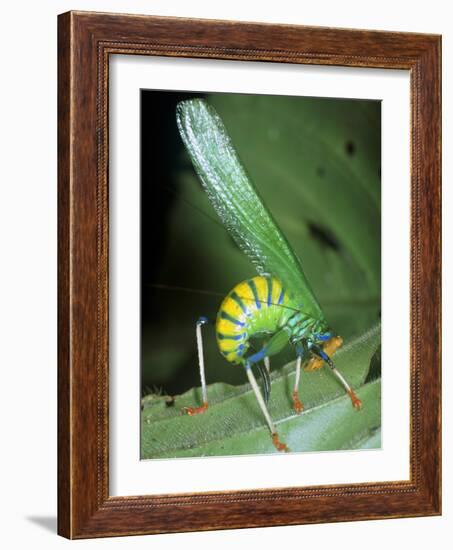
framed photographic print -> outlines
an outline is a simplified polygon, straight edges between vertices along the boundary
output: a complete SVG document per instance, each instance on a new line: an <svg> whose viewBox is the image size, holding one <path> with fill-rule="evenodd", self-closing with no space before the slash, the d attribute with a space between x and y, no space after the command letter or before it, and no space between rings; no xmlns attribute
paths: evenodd
<svg viewBox="0 0 453 550"><path fill-rule="evenodd" d="M75 538L431 515L440 514L440 37L432 35L76 12L59 16L59 534Z"/></svg>
<svg viewBox="0 0 453 550"><path fill-rule="evenodd" d="M380 387L379 379L380 327L380 105L379 101L283 96L178 92L141 90L142 165L141 214L142 408L141 459L272 453L276 450L311 451L380 447ZM361 178L355 178L348 164L358 165L356 147L361 153L369 188L364 190ZM353 409L363 409L352 387L365 384L368 406L355 415ZM196 171L174 150L176 142L187 149ZM301 435L299 413L313 417L311 436L306 425ZM236 146L258 185L254 186L236 151ZM260 429L263 420L252 413L258 403L268 428ZM199 385L202 381L201 394L183 391ZM288 365L288 369L271 369L271 365ZM327 310L324 316L315 294ZM342 390L353 402L340 398ZM279 431L272 419L273 415L279 419ZM340 338L352 344L342 348ZM320 369L327 360L331 370ZM288 445L278 436L284 431ZM340 347L334 364L329 361ZM307 181L308 194L300 180ZM188 414L179 414L184 405Z"/></svg>

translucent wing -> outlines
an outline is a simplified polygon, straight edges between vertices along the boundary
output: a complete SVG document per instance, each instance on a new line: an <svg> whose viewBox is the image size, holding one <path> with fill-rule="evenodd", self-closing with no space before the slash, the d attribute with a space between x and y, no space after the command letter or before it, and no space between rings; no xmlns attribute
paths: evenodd
<svg viewBox="0 0 453 550"><path fill-rule="evenodd" d="M203 99L192 99L178 103L177 109L177 124L184 143L189 153L195 169L212 204L223 224L241 249L251 260L260 275L272 275L281 280L287 291L300 309L315 318L324 319L322 311L311 290L302 269L300 261L293 251L262 200L240 161L222 120L212 106L208 105Z"/></svg>

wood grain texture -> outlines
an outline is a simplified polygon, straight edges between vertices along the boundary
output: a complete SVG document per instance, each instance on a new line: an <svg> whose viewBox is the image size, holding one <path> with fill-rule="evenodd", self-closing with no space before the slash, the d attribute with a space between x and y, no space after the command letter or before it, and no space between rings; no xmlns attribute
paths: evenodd
<svg viewBox="0 0 453 550"><path fill-rule="evenodd" d="M70 536L69 526L71 510L70 503L71 498L70 467L70 437L71 431L70 408L70 320L69 251L69 228L70 170L69 166L70 156L70 123L69 100L70 88L69 81L70 77L69 54L69 17L62 17L59 21L58 46L59 57L58 62L58 532L63 532Z"/></svg>
<svg viewBox="0 0 453 550"><path fill-rule="evenodd" d="M441 421L440 334L440 205L441 197L440 74L441 37L431 35L217 21L76 12L59 15L59 171L59 361L58 380L59 403L58 532L65 537L74 538L341 521L440 514L440 425ZM110 54L134 54L365 67L410 70L411 80L411 421L411 481L211 493L126 497L110 497L108 487L108 62Z"/></svg>

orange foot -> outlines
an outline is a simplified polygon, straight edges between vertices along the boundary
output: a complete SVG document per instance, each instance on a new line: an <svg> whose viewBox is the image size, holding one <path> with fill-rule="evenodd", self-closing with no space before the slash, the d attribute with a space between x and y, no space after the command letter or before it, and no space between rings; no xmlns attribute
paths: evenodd
<svg viewBox="0 0 453 550"><path fill-rule="evenodd" d="M277 433L273 433L272 436L272 440L274 445L278 451L287 452L289 452L289 449L286 444L285 444L281 442L280 441Z"/></svg>
<svg viewBox="0 0 453 550"><path fill-rule="evenodd" d="M299 414L303 411L304 407L302 403L299 398L297 390L294 390L292 395L293 397L293 406L296 413Z"/></svg>
<svg viewBox="0 0 453 550"><path fill-rule="evenodd" d="M184 406L183 411L190 416L194 416L195 415L200 414L206 411L208 407L208 403L204 402L200 407L185 407Z"/></svg>
<svg viewBox="0 0 453 550"><path fill-rule="evenodd" d="M347 392L351 399L353 407L359 410L362 408L362 401L356 396L355 392L351 389L351 390Z"/></svg>

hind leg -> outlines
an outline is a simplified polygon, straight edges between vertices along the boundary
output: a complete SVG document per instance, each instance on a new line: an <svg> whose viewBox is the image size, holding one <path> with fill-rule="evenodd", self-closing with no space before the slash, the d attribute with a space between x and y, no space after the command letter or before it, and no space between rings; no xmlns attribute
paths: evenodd
<svg viewBox="0 0 453 550"><path fill-rule="evenodd" d="M303 405L299 398L299 388L301 368L302 361L305 355L305 351L302 345L297 345L296 350L297 357L296 362L296 367L295 380L294 387L292 395L293 401L293 407L296 413L299 414L303 411Z"/></svg>
<svg viewBox="0 0 453 550"><path fill-rule="evenodd" d="M208 319L205 317L200 317L196 324L196 335L197 347L199 366L201 385L202 395L202 405L198 407L185 407L184 411L191 416L202 413L206 411L208 407L207 390L205 374L204 354L203 349L202 326L208 323Z"/></svg>
<svg viewBox="0 0 453 550"><path fill-rule="evenodd" d="M277 450L286 452L289 451L288 447L280 441L277 431L268 411L266 403L262 395L259 387L252 371L252 365L261 362L267 357L269 357L281 351L288 341L288 334L283 330L277 331L261 350L246 358L244 364L249 381L254 392L259 405L265 418L271 433L273 443Z"/></svg>
<svg viewBox="0 0 453 550"><path fill-rule="evenodd" d="M251 386L254 392L259 405L266 420L268 426L271 433L272 441L274 445L278 451L288 452L289 450L287 446L279 440L279 437L275 425L272 420L263 397L260 390L257 382L251 368L251 364L248 360L245 364L245 369Z"/></svg>

